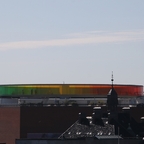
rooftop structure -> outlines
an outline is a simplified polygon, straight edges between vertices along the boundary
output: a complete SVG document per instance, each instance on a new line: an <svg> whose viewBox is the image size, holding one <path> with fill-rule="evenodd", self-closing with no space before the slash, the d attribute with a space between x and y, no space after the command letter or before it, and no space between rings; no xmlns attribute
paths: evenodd
<svg viewBox="0 0 144 144"><path fill-rule="evenodd" d="M106 97L107 95L107 94L111 88L111 85L109 84L19 84L15 85L0 85L0 96L3 97L22 97L27 96L31 97L38 96L58 97L95 97ZM113 85L114 89L116 90L119 97L131 97L142 96L143 94L143 86L141 85Z"/></svg>
<svg viewBox="0 0 144 144"><path fill-rule="evenodd" d="M93 121L92 117L86 117L86 118L88 121L88 125L84 124L81 124L81 122L77 121L67 130L58 138L64 139L62 138L68 138L66 139L72 138L70 139L75 138L73 139L78 138L91 137L93 138L97 136L115 136L115 131L114 126L108 123L108 118L102 118L101 121L103 124L103 126L99 124L100 125L93 123Z"/></svg>

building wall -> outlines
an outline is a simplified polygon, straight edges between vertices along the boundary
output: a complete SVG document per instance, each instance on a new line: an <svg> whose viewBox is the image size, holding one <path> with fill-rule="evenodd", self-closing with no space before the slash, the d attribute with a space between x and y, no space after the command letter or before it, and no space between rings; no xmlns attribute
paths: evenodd
<svg viewBox="0 0 144 144"><path fill-rule="evenodd" d="M21 107L21 113L20 117L21 121L20 126L20 137L23 138L27 138L27 134L30 133L62 133L67 129L77 120L78 120L78 113L83 112L87 115L85 116L91 116L93 112L93 107L80 107L74 106L76 107L68 106L63 106L59 107L54 106L50 107ZM144 107L139 108L135 107L130 109L130 114L136 121L140 121L140 119L143 115L144 117ZM102 111L103 113L107 113L107 107L102 107ZM119 112L123 110L122 109L120 106L118 109Z"/></svg>
<svg viewBox="0 0 144 144"><path fill-rule="evenodd" d="M85 112L86 116L91 116L93 111L93 107L64 107L66 106L60 107L54 107L56 106L50 107L10 107L6 106L8 107L0 107L0 143L13 144L15 144L15 139L24 138L26 138L28 133L62 133L68 128L77 120L78 120L78 113L81 112ZM130 113L132 117L134 117L136 121L140 121L140 117L144 116L144 107L136 107L130 109ZM107 111L107 107L102 107L102 111L105 112ZM118 111L122 111L120 107Z"/></svg>
<svg viewBox="0 0 144 144"><path fill-rule="evenodd" d="M143 117L144 117L144 107L131 107L130 109L130 113L131 117L132 117L138 122L140 122L140 118Z"/></svg>
<svg viewBox="0 0 144 144"><path fill-rule="evenodd" d="M20 107L0 107L0 142L2 143L11 144L15 144L15 140L16 138L20 138Z"/></svg>
<svg viewBox="0 0 144 144"><path fill-rule="evenodd" d="M136 139L119 140L119 143L117 139L112 140L108 139L99 140L89 139L90 138L83 140L75 140L77 139L71 140L16 140L16 144L36 144L34 143L39 144L119 144L117 143L124 144L139 144L143 141L142 140Z"/></svg>
<svg viewBox="0 0 144 144"><path fill-rule="evenodd" d="M83 112L85 112L87 116L88 115L92 115L92 113L93 107L66 107L64 106L60 107L56 107L52 106L54 107L21 107L21 114L20 135L21 138L26 138L28 133L62 133L68 128L77 120L78 120L78 113Z"/></svg>

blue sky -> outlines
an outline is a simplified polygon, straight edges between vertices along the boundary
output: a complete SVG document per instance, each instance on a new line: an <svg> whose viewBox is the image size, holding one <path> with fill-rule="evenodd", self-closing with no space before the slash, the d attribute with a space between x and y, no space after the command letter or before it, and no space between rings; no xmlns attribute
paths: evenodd
<svg viewBox="0 0 144 144"><path fill-rule="evenodd" d="M0 64L1 68L0 73L0 84L14 84L57 83L95 83L97 84L102 83L107 84L111 83L111 74L113 70L115 82L113 83L120 84L131 84L144 85L144 7L144 0L134 0L87 0L14 0L0 0Z"/></svg>

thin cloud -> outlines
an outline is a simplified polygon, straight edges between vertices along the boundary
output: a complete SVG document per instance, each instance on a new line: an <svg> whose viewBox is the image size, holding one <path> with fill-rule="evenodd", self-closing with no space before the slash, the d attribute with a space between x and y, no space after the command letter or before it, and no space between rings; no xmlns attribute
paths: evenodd
<svg viewBox="0 0 144 144"><path fill-rule="evenodd" d="M125 42L130 41L140 41L144 40L144 30L140 30L138 31L133 31L115 32L112 33L108 32L101 32L97 31L82 33L73 34L72 33L71 38L63 39L58 39L39 41L22 41L14 42L0 43L0 50L17 49L25 49L34 48L51 47L63 46L78 45L90 44L107 43Z"/></svg>

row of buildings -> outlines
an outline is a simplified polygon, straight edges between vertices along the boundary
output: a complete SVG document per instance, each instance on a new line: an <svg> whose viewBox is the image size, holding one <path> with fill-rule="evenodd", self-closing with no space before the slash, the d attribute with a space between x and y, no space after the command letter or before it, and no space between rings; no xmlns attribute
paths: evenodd
<svg viewBox="0 0 144 144"><path fill-rule="evenodd" d="M101 111L104 115L108 112L107 97L108 93L112 86L112 85L100 84L40 84L29 85L1 85L0 88L0 142L8 144L14 144L22 139L25 140L31 136L43 136L41 139L45 139L44 135L48 135L50 139L50 135L58 136L65 132L70 126L78 120L80 112L84 112L86 116L92 115L93 111L93 107L97 106L101 106ZM139 122L144 113L143 102L143 86L139 85L113 85L113 89L114 88L118 95L118 103L117 108L118 112L122 112L123 106L131 106L129 113L135 120Z"/></svg>

